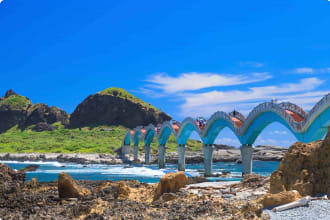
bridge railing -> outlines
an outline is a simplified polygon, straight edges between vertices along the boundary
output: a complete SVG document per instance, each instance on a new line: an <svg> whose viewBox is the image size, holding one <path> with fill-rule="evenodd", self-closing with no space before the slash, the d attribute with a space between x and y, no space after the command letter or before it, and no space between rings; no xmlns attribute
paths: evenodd
<svg viewBox="0 0 330 220"><path fill-rule="evenodd" d="M283 102L285 103L281 103L278 105L282 108L298 114L299 115L303 118L304 118L308 115L307 114L304 109L303 109L295 104L288 102Z"/></svg>

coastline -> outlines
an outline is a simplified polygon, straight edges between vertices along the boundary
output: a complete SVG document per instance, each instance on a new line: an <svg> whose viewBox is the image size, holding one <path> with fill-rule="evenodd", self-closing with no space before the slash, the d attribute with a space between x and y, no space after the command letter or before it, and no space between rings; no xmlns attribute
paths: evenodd
<svg viewBox="0 0 330 220"><path fill-rule="evenodd" d="M107 165L120 164L131 163L131 161L123 161L119 155L94 153L90 154L82 153L0 153L0 160L5 161L54 161L66 163L91 164L109 164ZM268 161L280 161L283 157L287 149L282 147L266 146L256 146L253 155L253 160ZM218 150L214 150L213 155L213 162L238 162L241 160L240 151L239 149L220 149ZM186 151L186 164L199 163L203 163L203 153L200 151ZM177 152L167 152L166 155L166 163L172 164L176 164L178 159ZM158 162L158 158L157 154L151 154L151 164L155 164ZM140 154L138 163L142 163L144 160L144 154ZM132 159L132 156L129 157Z"/></svg>

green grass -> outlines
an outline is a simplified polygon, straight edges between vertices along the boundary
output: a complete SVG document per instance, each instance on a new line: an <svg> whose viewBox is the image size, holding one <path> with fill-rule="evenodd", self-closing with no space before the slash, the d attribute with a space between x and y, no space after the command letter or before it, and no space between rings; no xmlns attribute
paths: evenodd
<svg viewBox="0 0 330 220"><path fill-rule="evenodd" d="M125 99L126 99L132 102L137 103L145 107L150 109L154 109L155 111L159 111L159 110L150 104L147 103L126 91L127 90L121 89L123 88L111 87L113 88L108 88L100 92L97 93L103 95L107 95L116 96Z"/></svg>
<svg viewBox="0 0 330 220"><path fill-rule="evenodd" d="M32 126L22 131L16 127L14 127L4 133L0 134L0 153L29 153L33 152L46 153L104 153L115 154L114 150L122 145L122 140L125 134L126 130L124 127L119 126L115 127L107 126L102 126L91 128L86 127L81 129L66 129L59 123L52 124L59 129L52 131L35 132L31 130ZM174 136L170 136L167 145L167 152L171 152L176 151L177 144ZM194 140L188 140L187 146L189 150L199 150L202 148L202 144ZM156 139L154 139L152 143L152 153L156 153L158 146ZM143 143L141 140L139 151L144 152ZM106 128L112 128L112 131L104 130Z"/></svg>
<svg viewBox="0 0 330 220"><path fill-rule="evenodd" d="M0 103L0 109L3 110L11 109L12 110L23 110L28 109L26 108L32 104L31 101L26 98L26 97L18 95L12 95L8 97L1 100Z"/></svg>

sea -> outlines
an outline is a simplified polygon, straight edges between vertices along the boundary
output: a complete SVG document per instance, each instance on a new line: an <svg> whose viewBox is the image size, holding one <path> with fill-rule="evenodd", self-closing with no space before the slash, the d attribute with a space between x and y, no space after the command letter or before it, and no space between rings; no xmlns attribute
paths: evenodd
<svg viewBox="0 0 330 220"><path fill-rule="evenodd" d="M45 182L57 180L59 172L67 172L76 180L104 180L117 181L126 179L127 181L132 179L147 183L156 183L164 175L169 172L177 172L177 164L166 164L166 169L159 169L157 165L143 165L139 164L133 165L127 165L123 164L119 165L91 164L85 165L81 164L53 162L35 161L0 161L0 163L3 163L16 170L21 169L29 165L34 164L39 165L39 168L35 171L26 173L26 181L28 181L35 176L41 182ZM218 174L222 174L227 173L226 177L209 177L209 181L239 181L241 178L242 165L234 162L218 162L213 164L213 173ZM265 176L270 176L272 172L278 168L279 162L277 161L253 161L253 173ZM185 172L187 176L191 177L203 175L203 170L204 166L201 162L200 164L186 164L186 168Z"/></svg>

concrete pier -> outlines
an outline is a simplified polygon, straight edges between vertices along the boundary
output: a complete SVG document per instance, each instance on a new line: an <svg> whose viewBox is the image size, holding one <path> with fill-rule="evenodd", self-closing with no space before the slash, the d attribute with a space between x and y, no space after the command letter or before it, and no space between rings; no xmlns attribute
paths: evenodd
<svg viewBox="0 0 330 220"><path fill-rule="evenodd" d="M178 170L181 171L185 171L185 156L186 146L184 145L178 145Z"/></svg>
<svg viewBox="0 0 330 220"><path fill-rule="evenodd" d="M138 154L139 146L138 145L134 145L133 149L134 153L134 161L137 161L138 159Z"/></svg>
<svg viewBox="0 0 330 220"><path fill-rule="evenodd" d="M165 168L165 155L166 149L165 145L159 145L158 150L158 162L160 170L161 168Z"/></svg>
<svg viewBox="0 0 330 220"><path fill-rule="evenodd" d="M204 161L205 176L207 177L212 176L212 171L213 159L212 161L213 153L213 149L214 149L213 145L207 144L205 144L204 146L203 144Z"/></svg>
<svg viewBox="0 0 330 220"><path fill-rule="evenodd" d="M123 161L127 161L129 159L130 147L129 145L123 145L121 151L121 157Z"/></svg>
<svg viewBox="0 0 330 220"><path fill-rule="evenodd" d="M247 174L253 173L252 172L252 160L254 148L250 145L243 145L240 147L242 162L242 175Z"/></svg>
<svg viewBox="0 0 330 220"><path fill-rule="evenodd" d="M145 164L149 164L150 162L150 151L151 147L150 146L146 146L144 147L145 151Z"/></svg>

